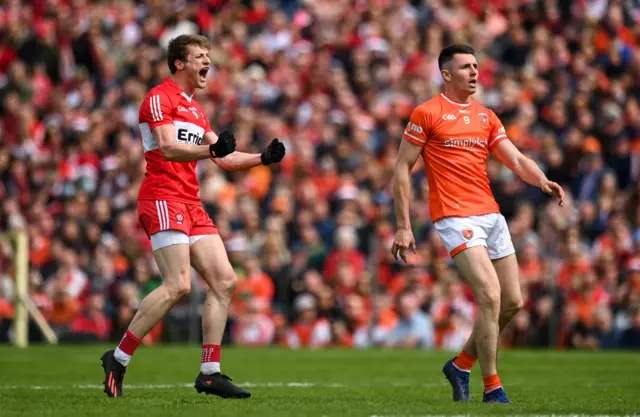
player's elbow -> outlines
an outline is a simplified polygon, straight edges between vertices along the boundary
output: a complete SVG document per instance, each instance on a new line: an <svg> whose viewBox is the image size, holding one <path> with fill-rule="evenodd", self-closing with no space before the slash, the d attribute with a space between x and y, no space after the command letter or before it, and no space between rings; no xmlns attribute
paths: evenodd
<svg viewBox="0 0 640 417"><path fill-rule="evenodd" d="M399 180L397 179L402 179L409 178L412 167L407 161L401 158L399 158L396 163L394 171L394 179Z"/></svg>
<svg viewBox="0 0 640 417"><path fill-rule="evenodd" d="M176 156L175 147L172 146L167 144L168 145L159 145L158 149L162 156L165 161L175 161Z"/></svg>
<svg viewBox="0 0 640 417"><path fill-rule="evenodd" d="M522 171L523 167L526 163L526 161L527 157L520 153L519 153L515 155L508 161L508 165L510 169L514 172L518 173Z"/></svg>

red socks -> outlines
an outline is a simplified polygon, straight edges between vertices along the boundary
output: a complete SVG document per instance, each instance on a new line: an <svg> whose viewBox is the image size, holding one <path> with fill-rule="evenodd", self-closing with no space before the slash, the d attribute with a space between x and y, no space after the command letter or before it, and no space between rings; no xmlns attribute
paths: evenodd
<svg viewBox="0 0 640 417"><path fill-rule="evenodd" d="M202 348L201 367L200 372L206 375L210 375L215 373L220 372L220 368L221 346L212 344L204 344Z"/></svg>
<svg viewBox="0 0 640 417"><path fill-rule="evenodd" d="M135 351L142 341L133 334L128 329L125 334L120 343L116 349L114 355L115 359L124 366L128 366L129 362Z"/></svg>
<svg viewBox="0 0 640 417"><path fill-rule="evenodd" d="M476 357L472 356L463 350L462 350L456 358L453 363L458 369L465 371L470 372L474 365L477 359Z"/></svg>

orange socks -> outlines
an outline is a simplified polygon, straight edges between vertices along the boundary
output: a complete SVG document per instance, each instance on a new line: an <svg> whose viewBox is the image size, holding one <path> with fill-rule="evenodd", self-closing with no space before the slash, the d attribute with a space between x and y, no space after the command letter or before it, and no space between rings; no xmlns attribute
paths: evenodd
<svg viewBox="0 0 640 417"><path fill-rule="evenodd" d="M502 386L500 380L497 373L493 375L482 378L484 379L485 393L489 392Z"/></svg>
<svg viewBox="0 0 640 417"><path fill-rule="evenodd" d="M456 358L453 363L458 369L465 371L470 372L474 365L477 359L476 357L470 355L466 352L463 349L460 354Z"/></svg>
<svg viewBox="0 0 640 417"><path fill-rule="evenodd" d="M462 350L453 362L454 365L459 369L463 371L470 372L474 365L477 360L477 358L473 356ZM484 392L486 393L496 389L502 386L499 378L498 374L494 374L483 378L485 387Z"/></svg>

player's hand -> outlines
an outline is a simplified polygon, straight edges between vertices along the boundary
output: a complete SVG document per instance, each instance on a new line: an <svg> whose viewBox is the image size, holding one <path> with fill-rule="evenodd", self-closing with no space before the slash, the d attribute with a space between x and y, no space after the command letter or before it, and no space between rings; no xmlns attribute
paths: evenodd
<svg viewBox="0 0 640 417"><path fill-rule="evenodd" d="M223 131L218 137L216 144L211 144L209 148L212 158L222 158L234 152L236 148L236 140L233 134L227 131Z"/></svg>
<svg viewBox="0 0 640 417"><path fill-rule="evenodd" d="M406 252L408 248L412 249L413 253L416 253L416 244L415 239L411 230L409 229L399 229L396 234L391 250L392 254L397 261L398 257L398 252L401 258L406 264Z"/></svg>
<svg viewBox="0 0 640 417"><path fill-rule="evenodd" d="M276 163L281 161L285 155L286 151L283 143L278 140L280 139L274 138L267 148L261 155L261 161L263 165L268 165L272 163Z"/></svg>
<svg viewBox="0 0 640 417"><path fill-rule="evenodd" d="M547 194L552 195L560 199L559 204L561 206L565 205L564 204L564 192L561 186L554 182L553 182L546 179L542 181L540 189Z"/></svg>

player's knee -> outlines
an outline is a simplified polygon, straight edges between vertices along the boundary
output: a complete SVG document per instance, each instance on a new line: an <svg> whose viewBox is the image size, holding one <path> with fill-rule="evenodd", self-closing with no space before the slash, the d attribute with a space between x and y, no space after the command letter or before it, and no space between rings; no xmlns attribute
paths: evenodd
<svg viewBox="0 0 640 417"><path fill-rule="evenodd" d="M238 283L238 279L235 272L231 267L218 274L214 279L209 281L215 282L212 290L218 297L225 298L230 298L233 294Z"/></svg>
<svg viewBox="0 0 640 417"><path fill-rule="evenodd" d="M499 286L487 285L480 291L477 302L480 308L485 310L489 310L497 316L500 312L500 290Z"/></svg>
<svg viewBox="0 0 640 417"><path fill-rule="evenodd" d="M191 285L190 278L189 274L182 274L181 276L176 278L177 279L170 280L171 282L167 284L167 288L170 299L176 302L180 300L183 297L189 294L191 289Z"/></svg>
<svg viewBox="0 0 640 417"><path fill-rule="evenodd" d="M512 299L504 300L504 304L501 310L501 315L512 317L514 316L523 308L524 304L522 297L516 299Z"/></svg>

